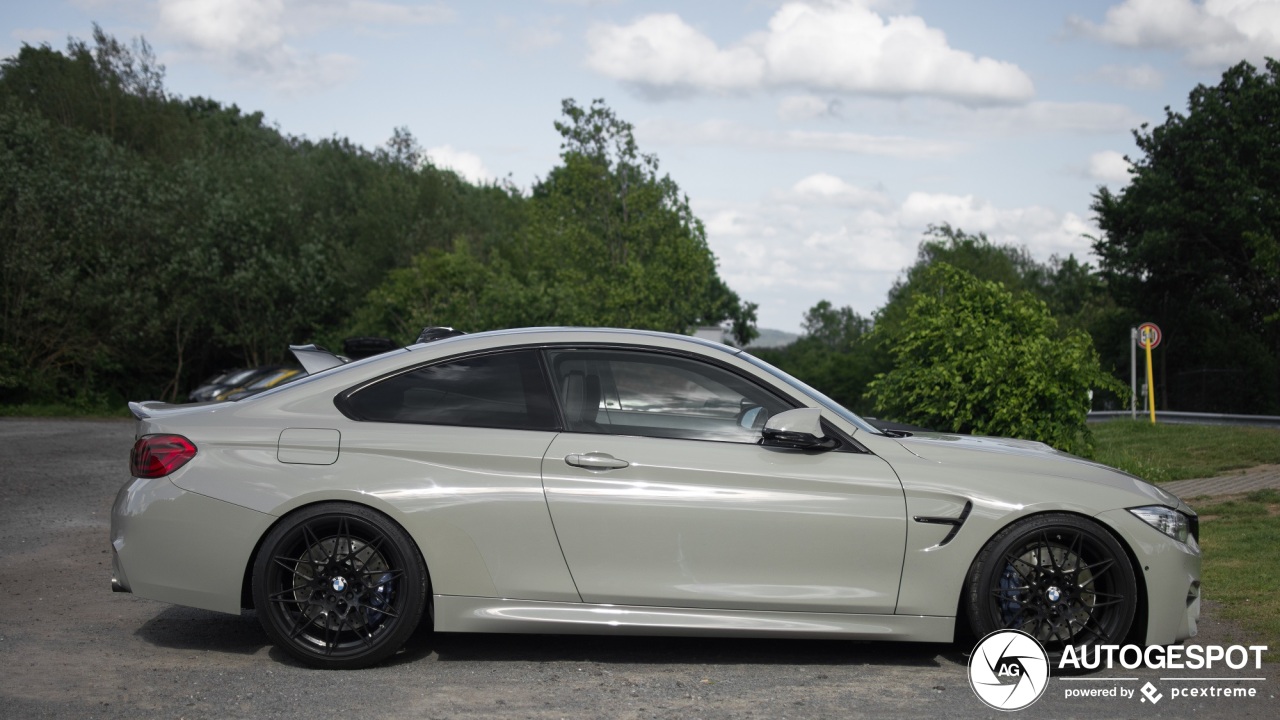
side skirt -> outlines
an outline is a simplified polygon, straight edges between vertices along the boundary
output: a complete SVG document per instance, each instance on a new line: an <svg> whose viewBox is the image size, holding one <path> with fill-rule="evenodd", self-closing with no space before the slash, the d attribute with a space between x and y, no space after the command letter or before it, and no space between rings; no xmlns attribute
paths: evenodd
<svg viewBox="0 0 1280 720"><path fill-rule="evenodd" d="M785 612L652 607L518 600L442 595L434 595L435 631L442 632L657 635L676 636L739 636L887 640L950 643L954 637L955 617Z"/></svg>

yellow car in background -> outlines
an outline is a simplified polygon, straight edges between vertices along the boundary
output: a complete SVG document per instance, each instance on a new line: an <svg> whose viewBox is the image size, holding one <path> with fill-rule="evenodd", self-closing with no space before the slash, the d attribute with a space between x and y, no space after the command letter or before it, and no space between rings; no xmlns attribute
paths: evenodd
<svg viewBox="0 0 1280 720"><path fill-rule="evenodd" d="M249 384L231 388L219 393L212 398L216 401L235 401L257 394L300 378L305 375L301 368L281 368L259 377Z"/></svg>

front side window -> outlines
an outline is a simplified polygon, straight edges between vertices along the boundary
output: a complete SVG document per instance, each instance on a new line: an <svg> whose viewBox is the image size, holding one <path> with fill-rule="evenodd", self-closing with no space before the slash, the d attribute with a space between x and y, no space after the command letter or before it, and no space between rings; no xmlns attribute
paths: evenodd
<svg viewBox="0 0 1280 720"><path fill-rule="evenodd" d="M767 418L792 406L752 381L713 364L683 356L622 350L572 350L553 351L549 354L554 386L564 411L566 430L580 432L755 443Z"/></svg>
<svg viewBox="0 0 1280 720"><path fill-rule="evenodd" d="M369 421L537 430L556 430L557 426L552 400L534 350L527 350L471 357L422 367L381 380L346 397L344 410L357 419Z"/></svg>

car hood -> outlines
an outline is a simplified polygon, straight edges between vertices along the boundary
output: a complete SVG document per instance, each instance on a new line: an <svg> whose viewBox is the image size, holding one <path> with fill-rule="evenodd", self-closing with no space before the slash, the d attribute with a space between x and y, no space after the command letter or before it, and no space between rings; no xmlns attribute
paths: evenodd
<svg viewBox="0 0 1280 720"><path fill-rule="evenodd" d="M1109 466L1054 449L1045 443L1011 438L959 435L940 433L918 433L896 439L906 450L925 460L978 471L988 470L992 476L1061 478L1092 483L1145 497L1167 506L1191 511L1177 496L1143 479Z"/></svg>

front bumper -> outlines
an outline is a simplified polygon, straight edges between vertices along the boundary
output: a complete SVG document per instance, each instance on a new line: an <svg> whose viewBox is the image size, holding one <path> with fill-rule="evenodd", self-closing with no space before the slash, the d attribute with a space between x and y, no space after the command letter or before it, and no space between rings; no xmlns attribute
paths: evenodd
<svg viewBox="0 0 1280 720"><path fill-rule="evenodd" d="M181 489L167 477L155 479L134 479L123 485L116 498L111 514L112 590L182 605L230 613L240 613L242 584L253 550L275 517Z"/></svg>
<svg viewBox="0 0 1280 720"><path fill-rule="evenodd" d="M1146 645L1167 645L1196 636L1200 607L1201 552L1194 538L1185 544L1175 541L1156 530L1126 510L1114 510L1099 514L1098 518L1118 533L1135 555L1139 580L1145 584L1147 605Z"/></svg>

